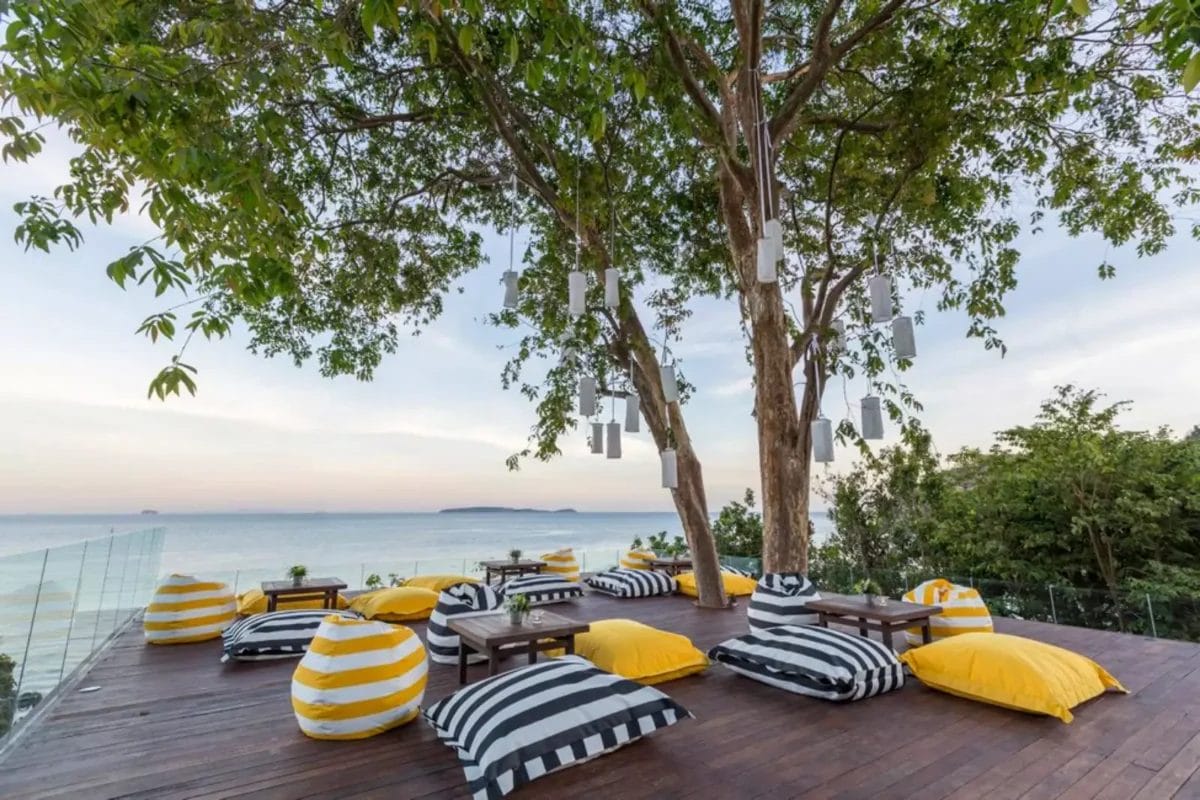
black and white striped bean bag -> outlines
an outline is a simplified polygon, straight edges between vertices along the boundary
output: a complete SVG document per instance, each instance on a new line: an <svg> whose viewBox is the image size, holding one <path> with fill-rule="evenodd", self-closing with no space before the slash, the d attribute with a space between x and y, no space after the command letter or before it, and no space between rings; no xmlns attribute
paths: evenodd
<svg viewBox="0 0 1200 800"><path fill-rule="evenodd" d="M720 565L720 571L740 576L753 578L755 576L752 572L739 568L727 565Z"/></svg>
<svg viewBox="0 0 1200 800"><path fill-rule="evenodd" d="M231 660L248 661L268 660L304 656L322 621L330 614L349 619L360 619L359 615L351 611L320 609L278 611L254 615L237 621L222 633L223 651L221 659L223 663Z"/></svg>
<svg viewBox="0 0 1200 800"><path fill-rule="evenodd" d="M449 619L493 613L501 606L502 598L492 587L475 583L463 583L448 588L439 594L437 603L429 619L426 634L427 651L434 662L446 664L457 664L460 645L460 637L449 629ZM477 663L488 659L485 654L469 654L468 663Z"/></svg>
<svg viewBox="0 0 1200 800"><path fill-rule="evenodd" d="M521 593L527 597L531 605L541 605L571 600L583 596L583 590L579 583L566 580L554 575L535 574L522 576L511 579L502 585L500 592L505 599Z"/></svg>
<svg viewBox="0 0 1200 800"><path fill-rule="evenodd" d="M757 631L723 642L711 649L708 655L739 674L775 687L800 694L835 701L856 701L899 688L905 683L902 667L893 650L872 639L814 626L780 626Z"/></svg>
<svg viewBox="0 0 1200 800"><path fill-rule="evenodd" d="M810 581L801 573L768 573L759 580L750 599L747 615L751 631L783 625L795 625L816 624L819 619L817 612L808 611L807 602L820 599L820 595Z"/></svg>
<svg viewBox="0 0 1200 800"><path fill-rule="evenodd" d="M426 709L423 714L443 743L456 749L464 769L469 791L476 800L495 800L548 773L604 754L693 715L662 692L607 673L580 656L567 656L509 671L470 685Z"/></svg>
<svg viewBox="0 0 1200 800"><path fill-rule="evenodd" d="M659 572L642 569L632 569L617 568L597 573L587 578L585 582L594 589L621 598L637 598L673 594L678 586L674 577Z"/></svg>

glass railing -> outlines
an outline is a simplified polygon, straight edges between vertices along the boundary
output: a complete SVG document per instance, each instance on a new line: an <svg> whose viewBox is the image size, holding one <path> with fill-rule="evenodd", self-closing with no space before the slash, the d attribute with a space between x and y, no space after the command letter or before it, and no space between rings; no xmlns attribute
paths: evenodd
<svg viewBox="0 0 1200 800"><path fill-rule="evenodd" d="M0 557L0 743L91 655L145 606L154 590L165 534L161 528L78 542L70 545Z"/></svg>

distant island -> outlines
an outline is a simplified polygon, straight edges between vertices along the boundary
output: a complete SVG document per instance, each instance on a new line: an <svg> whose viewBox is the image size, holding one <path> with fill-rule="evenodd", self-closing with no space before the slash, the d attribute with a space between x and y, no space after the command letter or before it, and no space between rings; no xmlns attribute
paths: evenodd
<svg viewBox="0 0 1200 800"><path fill-rule="evenodd" d="M159 512L153 509L144 509L139 513L142 515L157 515Z"/></svg>
<svg viewBox="0 0 1200 800"><path fill-rule="evenodd" d="M473 506L469 507L465 507L441 509L438 513L492 513L496 512L515 513L577 513L574 508L554 509L516 508L492 506Z"/></svg>

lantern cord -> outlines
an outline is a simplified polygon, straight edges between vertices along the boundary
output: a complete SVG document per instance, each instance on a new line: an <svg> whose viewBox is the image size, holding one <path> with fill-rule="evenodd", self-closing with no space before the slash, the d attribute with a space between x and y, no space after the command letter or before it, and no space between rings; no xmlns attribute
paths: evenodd
<svg viewBox="0 0 1200 800"><path fill-rule="evenodd" d="M754 124L758 165L757 169L760 193L760 221L762 225L762 233L765 234L765 226L767 219L767 212L766 208L768 199L766 155L764 147L764 136L762 126L762 112L761 105L759 71L756 69L752 71L753 87Z"/></svg>
<svg viewBox="0 0 1200 800"><path fill-rule="evenodd" d="M580 126L577 121L575 132L575 154L576 158L575 171L575 203L576 207L575 224L575 271L579 271L580 267L581 248L580 227L581 200L580 195L580 177L581 143Z"/></svg>
<svg viewBox="0 0 1200 800"><path fill-rule="evenodd" d="M511 181L510 205L513 216L510 225L510 250L509 271L513 271L515 260L515 236L517 224L516 213L517 215L517 176L514 169Z"/></svg>

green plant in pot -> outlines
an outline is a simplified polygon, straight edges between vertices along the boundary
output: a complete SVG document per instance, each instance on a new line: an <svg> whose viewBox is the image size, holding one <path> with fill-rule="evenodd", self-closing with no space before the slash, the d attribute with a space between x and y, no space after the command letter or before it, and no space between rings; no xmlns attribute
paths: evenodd
<svg viewBox="0 0 1200 800"><path fill-rule="evenodd" d="M886 606L888 599L879 583L873 579L869 578L865 578L858 581L854 586L855 592L863 594L867 605L872 606Z"/></svg>
<svg viewBox="0 0 1200 800"><path fill-rule="evenodd" d="M678 559L685 557L690 551L685 539L681 536L676 536L672 542L666 546L665 553L669 558Z"/></svg>
<svg viewBox="0 0 1200 800"><path fill-rule="evenodd" d="M510 621L512 625L521 625L524 617L530 611L530 603L528 597L523 594L516 594L508 597L504 602L504 606L509 615Z"/></svg>
<svg viewBox="0 0 1200 800"><path fill-rule="evenodd" d="M514 548L510 550L508 554L512 562L516 563L520 561L522 554L522 550Z"/></svg>
<svg viewBox="0 0 1200 800"><path fill-rule="evenodd" d="M365 582L365 588L373 591L383 587L383 582L381 576L375 572L366 577Z"/></svg>
<svg viewBox="0 0 1200 800"><path fill-rule="evenodd" d="M303 565L293 565L288 569L286 574L291 579L294 586L301 586L308 574L307 567Z"/></svg>

